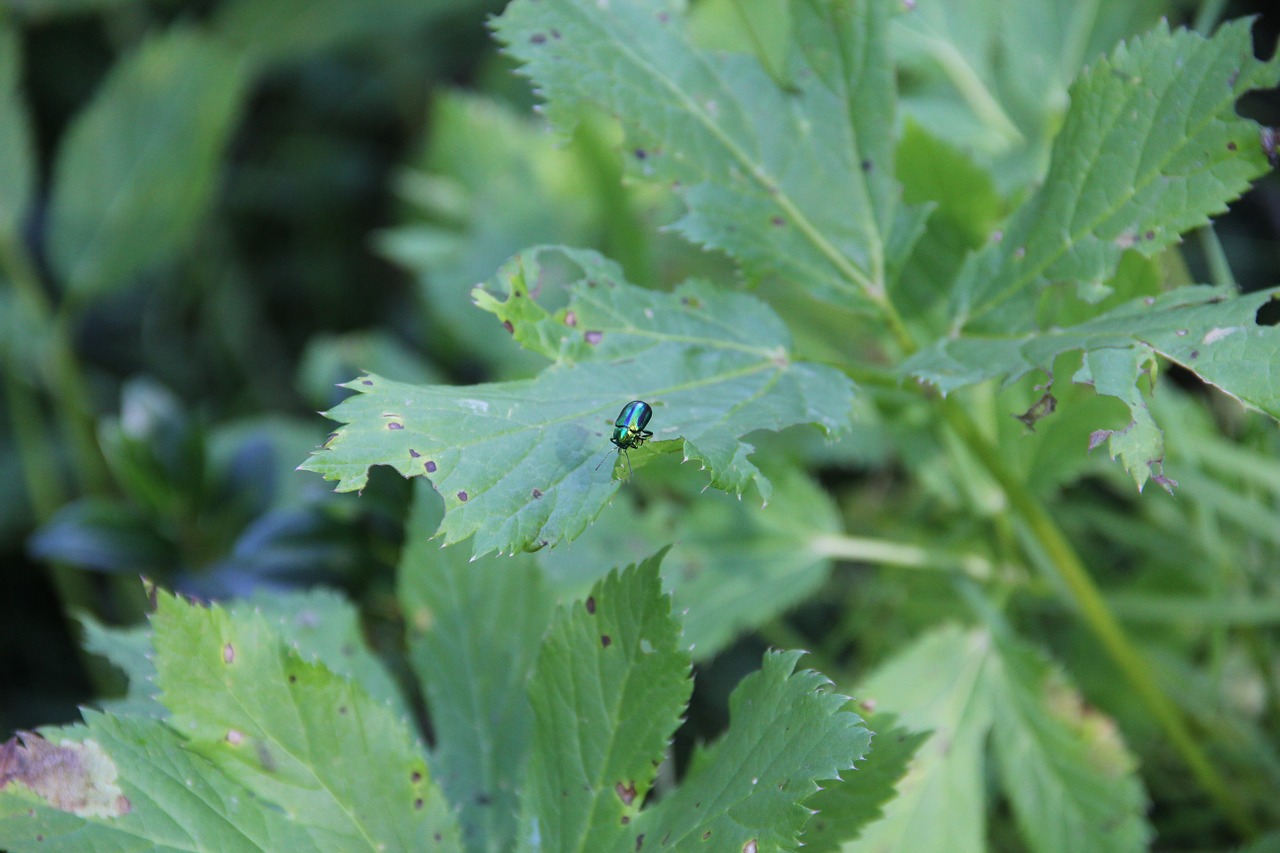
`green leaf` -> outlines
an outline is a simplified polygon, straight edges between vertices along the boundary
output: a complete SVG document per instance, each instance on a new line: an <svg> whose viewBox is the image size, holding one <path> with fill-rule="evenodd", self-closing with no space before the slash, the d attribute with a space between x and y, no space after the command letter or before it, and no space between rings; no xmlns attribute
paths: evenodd
<svg viewBox="0 0 1280 853"><path fill-rule="evenodd" d="M83 613L77 617L84 631L83 645L86 651L102 656L121 670L129 680L125 697L100 703L102 709L116 715L146 716L160 718L166 715L166 710L159 702L154 682L155 667L151 659L152 645L149 625L140 625L124 628L107 626L89 614Z"/></svg>
<svg viewBox="0 0 1280 853"><path fill-rule="evenodd" d="M220 160L239 108L245 81L245 63L235 52L198 33L177 29L151 39L116 65L93 100L72 124L56 160L49 216L49 257L65 288L82 297L125 284L132 276L180 251L198 228L216 189Z"/></svg>
<svg viewBox="0 0 1280 853"><path fill-rule="evenodd" d="M445 793L456 808L466 850L505 852L515 848L516 820L519 810L517 786L524 780L534 716L525 690L544 634L555 606L541 573L526 554L507 559L489 557L470 561L456 549L440 549L429 542L441 518L440 501L425 482L419 481L407 524L408 536L400 566L398 595L407 623L410 662L423 684L437 745L432 755L432 766Z"/></svg>
<svg viewBox="0 0 1280 853"><path fill-rule="evenodd" d="M840 842L854 839L865 825L881 817L883 806L896 795L896 785L905 773L912 758L922 743L928 739L928 733L908 731L896 725L896 718L889 713L868 718L867 727L874 733L867 761L851 771L843 772L839 781L824 784L822 789L805 802L805 806L816 812L806 824L800 840L806 853L818 853L841 849Z"/></svg>
<svg viewBox="0 0 1280 853"><path fill-rule="evenodd" d="M752 57L699 50L690 40L675 5L623 0L603 6L590 0L516 0L496 22L496 31L547 99L550 119L567 131L585 104L598 107L621 120L640 175L675 186L689 209L676 227L693 241L731 253L754 275L774 274L822 298L872 310L885 300L885 245L894 222L897 198L892 157L895 100L892 69L886 53L889 1L825 3L805 0L790 5L795 46L781 87Z"/></svg>
<svg viewBox="0 0 1280 853"><path fill-rule="evenodd" d="M341 0L272 0L264 3L257 0L229 0L217 5L211 24L213 29L257 63L276 63L307 58L311 54L378 37L389 38L417 31L426 21L443 16L464 5L464 0L436 0L430 4L413 0L375 0L354 4Z"/></svg>
<svg viewBox="0 0 1280 853"><path fill-rule="evenodd" d="M658 569L661 554L637 566L611 573L584 599L560 611L540 651L529 693L534 711L532 751L524 794L523 837L536 839L535 849L596 851L614 848L629 835L692 689L689 656L679 649L679 625L670 613L670 600L661 590Z"/></svg>
<svg viewBox="0 0 1280 853"><path fill-rule="evenodd" d="M672 447L661 443L681 439L685 459L697 461L710 471L712 486L741 493L752 483L767 497L769 484L747 457L753 449L739 438L752 431L814 422L830 433L848 423L853 399L851 383L833 368L792 361L788 331L769 309L753 298L693 281L666 295L624 283L617 267L591 252L536 249L520 255L498 273L510 293L505 303L477 290L477 304L497 314L524 346L557 359L534 380L459 387L413 387L369 375L346 386L361 392L327 414L347 425L301 467L337 481L339 492L363 488L371 465L388 464L405 476L428 476L445 501L446 515L439 531L447 544L475 535L474 552L512 551L577 537L618 488L617 480L594 468L611 449L607 436L622 406L630 399L644 399L654 406L653 443L629 455L635 467ZM550 267L541 262L544 255L572 260L582 273L568 288L568 305L552 316L535 301L531 284L549 290Z"/></svg>
<svg viewBox="0 0 1280 853"><path fill-rule="evenodd" d="M997 240L969 258L952 292L956 328L962 328L1003 306L1007 307L983 326L1027 328L1032 298L1049 285L1071 281L1089 301L1096 301L1126 250L1152 257L1177 241L1183 232L1205 224L1269 168L1256 123L1236 115L1235 102L1249 90L1273 87L1280 76L1280 56L1265 64L1253 58L1248 19L1226 23L1210 40L1183 29L1171 33L1163 21L1153 32L1123 45L1081 75L1071 88L1071 107L1054 145L1050 166L1041 189L1018 210Z"/></svg>
<svg viewBox="0 0 1280 853"><path fill-rule="evenodd" d="M0 153L0 222L0 240L14 239L30 204L35 184L35 155L29 119L20 84L23 56L22 45L14 26L8 16L0 16Z"/></svg>
<svg viewBox="0 0 1280 853"><path fill-rule="evenodd" d="M306 660L286 644L264 616L251 612L231 614L215 606L207 609L188 605L159 591L153 623L157 683L175 729L188 739L185 747L249 789L254 797L281 810L309 830L314 849L339 850L415 849L433 838L456 844L457 829L444 797L429 775L422 746L389 704L375 701L357 684L337 676L321 663Z"/></svg>
<svg viewBox="0 0 1280 853"><path fill-rule="evenodd" d="M1012 638L996 642L996 653L988 670L995 712L994 745L1004 785L1029 848L1040 853L1064 853L1081 850L1114 853L1146 850L1152 832L1144 817L1146 799L1131 758L1116 735L1112 721L1085 707L1080 696L1057 675L1051 673L1047 662L1032 648Z"/></svg>
<svg viewBox="0 0 1280 853"><path fill-rule="evenodd" d="M64 770L75 782L87 782L89 789L108 794L105 813L87 814L85 806L71 801L60 809L18 784L0 786L0 846L12 853L84 853L88 851L144 850L165 853L218 850L228 853L260 853L271 850L327 850L354 849L317 844L306 828L281 809L262 807L251 792L210 767L173 729L160 721L103 715L85 710L85 726L44 732L60 757L92 760L47 762L35 772Z"/></svg>
<svg viewBox="0 0 1280 853"><path fill-rule="evenodd" d="M677 543L664 563L677 610L686 614L684 637L698 660L708 660L744 633L767 624L812 595L829 575L831 563L813 547L817 537L841 532L840 517L828 494L809 477L791 468L777 469L775 499L763 509L723 496L713 501L702 495L677 512L676 524L665 538Z"/></svg>
<svg viewBox="0 0 1280 853"><path fill-rule="evenodd" d="M991 636L982 632L963 632L954 626L935 630L899 653L871 676L859 692L861 701L897 715L901 725L914 731L931 731L930 739L918 750L907 773L898 786L898 796L884 807L884 817L865 828L856 848L860 851L927 853L982 853L985 849L984 745L993 720L988 681L984 675L990 655Z"/></svg>
<svg viewBox="0 0 1280 853"><path fill-rule="evenodd" d="M603 516L569 548L543 549L536 557L558 589L578 596L613 564L641 559L662 541L675 543L663 561L664 586L672 593L675 611L683 615L683 643L698 661L710 659L744 633L767 624L814 593L829 575L830 562L813 547L818 536L840 532L839 516L828 494L808 476L792 468L773 466L767 469L776 491L765 508L737 500L733 496L701 491L685 477L673 485L683 490L683 500L656 501L617 496L618 510Z"/></svg>
<svg viewBox="0 0 1280 853"><path fill-rule="evenodd" d="M677 850L695 849L776 851L794 849L798 833L812 813L804 804L818 789L818 781L838 779L866 755L872 737L859 716L848 709L849 698L827 690L828 680L812 670L794 671L802 652L767 652L761 671L746 677L730 696L730 726L724 737L711 748L680 786L636 821L630 835L658 840L661 848Z"/></svg>
<svg viewBox="0 0 1280 853"><path fill-rule="evenodd" d="M401 195L430 219L379 233L375 247L416 276L435 326L448 340L466 346L468 357L477 359L501 378L522 378L537 370L542 361L510 340L492 336L492 318L474 310L470 294L476 282L483 281L520 249L541 244L596 245L601 233L600 212L594 202L602 190L583 174L587 164L579 146L565 145L547 130L546 125L494 100L447 91L436 98L429 124L432 133L419 171L403 173L398 186ZM362 369L380 372L367 364Z"/></svg>
<svg viewBox="0 0 1280 853"><path fill-rule="evenodd" d="M1152 472L1167 489L1173 484L1160 474L1164 440L1136 384L1144 375L1154 379L1156 353L1174 361L1249 407L1280 419L1280 377L1257 366L1273 364L1280 356L1280 328L1258 324L1259 309L1280 294L1280 288L1237 297L1228 289L1195 286L1133 301L1074 327L1014 335L965 335L939 341L906 361L903 371L935 384L945 393L967 385L1003 376L1010 382L1038 368L1051 376L1054 358L1073 349L1085 351L1084 364L1072 379L1092 385L1099 394L1116 397L1128 405L1132 420L1128 429L1095 431L1091 445L1107 440L1113 457L1119 455L1140 489Z"/></svg>
<svg viewBox="0 0 1280 853"><path fill-rule="evenodd" d="M260 613L273 628L279 638L309 660L316 660L334 674L361 686L373 701L390 706L400 717L408 717L409 711L400 690L382 662L367 646L360 624L360 615L353 603L334 590L315 588L304 592L259 592L247 599L236 601L228 605L232 620L252 619L252 613Z"/></svg>

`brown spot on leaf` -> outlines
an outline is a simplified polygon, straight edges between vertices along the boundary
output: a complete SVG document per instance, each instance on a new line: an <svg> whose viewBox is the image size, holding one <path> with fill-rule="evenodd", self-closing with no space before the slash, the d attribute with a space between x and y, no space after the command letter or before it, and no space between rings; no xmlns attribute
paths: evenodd
<svg viewBox="0 0 1280 853"><path fill-rule="evenodd" d="M93 739L76 742L63 740L58 746L32 732L20 731L13 738L0 745L0 791L12 782L22 784L48 802L52 807L83 817L114 818L131 812L131 804L116 783L118 774L115 763Z"/></svg>
<svg viewBox="0 0 1280 853"><path fill-rule="evenodd" d="M504 320L502 324L508 333L514 334L514 326L510 320Z"/></svg>
<svg viewBox="0 0 1280 853"><path fill-rule="evenodd" d="M1090 435L1088 446L1088 450L1091 451L1095 449L1108 439L1112 435L1112 430L1095 430Z"/></svg>
<svg viewBox="0 0 1280 853"><path fill-rule="evenodd" d="M639 148L634 151L634 155L636 159L642 161L646 159L648 155L647 151Z"/></svg>
<svg viewBox="0 0 1280 853"><path fill-rule="evenodd" d="M458 498L461 502L465 502L469 499L466 491L460 491L456 493Z"/></svg>
<svg viewBox="0 0 1280 853"><path fill-rule="evenodd" d="M608 648L612 643L612 638L608 635L601 635L601 639L602 647Z"/></svg>
<svg viewBox="0 0 1280 853"><path fill-rule="evenodd" d="M411 773L411 781L413 784L417 784L421 782L423 778L423 774L419 771L416 770Z"/></svg>
<svg viewBox="0 0 1280 853"><path fill-rule="evenodd" d="M595 614L596 610L596 603L593 596L588 596L585 602L585 608L589 614Z"/></svg>
<svg viewBox="0 0 1280 853"><path fill-rule="evenodd" d="M1234 141L1229 141L1227 144L1227 149L1230 151L1236 151L1238 147Z"/></svg>
<svg viewBox="0 0 1280 853"><path fill-rule="evenodd" d="M234 647L231 643L227 643L224 647L223 652L223 657L224 663L229 664L234 663L235 659L235 652Z"/></svg>
<svg viewBox="0 0 1280 853"><path fill-rule="evenodd" d="M414 803L414 810L421 810L424 806L424 800L421 798L415 798Z"/></svg>
<svg viewBox="0 0 1280 853"><path fill-rule="evenodd" d="M574 327L577 325L577 319L576 312L570 310L566 312L564 319L565 326Z"/></svg>
<svg viewBox="0 0 1280 853"><path fill-rule="evenodd" d="M591 330L584 333L584 337L587 343L593 345L597 345L601 342L603 334L601 331L595 330Z"/></svg>
<svg viewBox="0 0 1280 853"><path fill-rule="evenodd" d="M630 806L636 798L637 792L634 781L632 781L625 786L620 782L616 783L615 787L615 791L625 806Z"/></svg>
<svg viewBox="0 0 1280 853"><path fill-rule="evenodd" d="M529 40L531 44L540 45L545 43L547 39L546 35L541 33L534 33Z"/></svg>
<svg viewBox="0 0 1280 853"><path fill-rule="evenodd" d="M544 493L540 490L536 488L533 488L531 494L534 499L540 499Z"/></svg>
<svg viewBox="0 0 1280 853"><path fill-rule="evenodd" d="M405 426L401 423L395 422L388 423L388 430L402 430Z"/></svg>
<svg viewBox="0 0 1280 853"><path fill-rule="evenodd" d="M429 460L424 463L424 468L427 473L434 473L437 469L436 462Z"/></svg>
<svg viewBox="0 0 1280 853"><path fill-rule="evenodd" d="M776 227L781 227L785 225L785 220L783 217L774 215L770 220L771 224Z"/></svg>
<svg viewBox="0 0 1280 853"><path fill-rule="evenodd" d="M374 384L372 380L366 379L362 380L361 379L361 384L365 385L366 386L371 386Z"/></svg>
<svg viewBox="0 0 1280 853"><path fill-rule="evenodd" d="M411 458L420 458L421 454L417 451L411 448L410 447L409 452Z"/></svg>

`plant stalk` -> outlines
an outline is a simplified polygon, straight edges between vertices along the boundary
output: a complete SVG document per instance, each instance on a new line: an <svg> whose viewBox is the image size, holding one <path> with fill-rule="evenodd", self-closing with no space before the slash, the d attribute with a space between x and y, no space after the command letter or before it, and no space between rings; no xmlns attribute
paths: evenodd
<svg viewBox="0 0 1280 853"><path fill-rule="evenodd" d="M944 401L940 407L948 423L1005 491L1012 509L1019 514L1041 546L1071 596L1082 618L1128 681L1139 698L1161 727L1200 785L1237 831L1248 839L1257 833L1253 818L1230 790L1193 735L1181 712L1165 694L1153 677L1151 668L1110 610L1079 556L1049 514L1019 479L1007 469L997 450L953 401Z"/></svg>

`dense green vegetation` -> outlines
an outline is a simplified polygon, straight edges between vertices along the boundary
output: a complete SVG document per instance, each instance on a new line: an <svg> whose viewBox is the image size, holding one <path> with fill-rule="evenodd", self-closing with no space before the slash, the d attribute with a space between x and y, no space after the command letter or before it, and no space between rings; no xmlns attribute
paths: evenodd
<svg viewBox="0 0 1280 853"><path fill-rule="evenodd" d="M1103 851L1280 850L1280 342L1275 223L1275 30L1220 4L1007 2L515 0L506 8L453 0L14 1L0 8L0 477L0 531L10 592L0 604L0 738L0 838L3 850L585 850ZM651 405L650 437L614 429L629 400Z"/></svg>

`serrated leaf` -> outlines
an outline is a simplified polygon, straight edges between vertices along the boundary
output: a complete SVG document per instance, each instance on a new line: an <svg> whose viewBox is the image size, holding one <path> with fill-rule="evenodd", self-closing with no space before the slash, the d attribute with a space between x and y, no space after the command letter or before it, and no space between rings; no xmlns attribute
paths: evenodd
<svg viewBox="0 0 1280 853"><path fill-rule="evenodd" d="M679 851L696 849L777 851L794 849L798 833L811 813L803 804L818 788L818 781L836 779L866 755L872 737L859 716L848 709L849 698L827 690L830 682L813 670L794 671L802 652L767 652L761 670L746 677L730 697L730 729L699 761L680 787L636 820L628 836L657 840L660 848Z"/></svg>
<svg viewBox="0 0 1280 853"><path fill-rule="evenodd" d="M1170 31L1163 21L1153 32L1120 46L1107 58L1083 73L1071 87L1071 107L1054 144L1050 167L1041 189L1012 217L999 239L968 259L952 294L957 329L1016 299L1016 304L993 319L993 326L1027 328L1032 296L1057 282L1073 282L1088 299L1095 300L1126 250L1153 256L1177 241L1183 232L1204 224L1269 168L1256 123L1236 115L1235 102L1249 90L1273 87L1280 76L1280 56L1264 64L1253 58L1248 19L1226 23L1210 40L1187 30Z"/></svg>
<svg viewBox="0 0 1280 853"><path fill-rule="evenodd" d="M663 562L664 585L673 594L673 607L683 620L683 645L691 650L696 662L710 659L744 633L762 627L811 595L826 580L831 562L813 548L816 537L841 531L839 516L829 494L806 475L794 469L774 467L766 469L776 489L768 506L762 507L719 494L697 490L682 480L686 500L648 501L619 496L622 505L600 519L569 548L541 550L536 557L558 590L577 595L613 564L641 559L660 542L675 542Z"/></svg>
<svg viewBox="0 0 1280 853"><path fill-rule="evenodd" d="M865 828L855 848L862 853L983 853L985 846L984 746L992 721L991 699L984 673L990 654L991 637L983 632L963 632L953 626L932 631L892 658L872 675L858 692L860 700L897 715L900 724L912 730L931 732L929 739L918 750L907 773L898 785L898 796L884 807L884 817Z"/></svg>
<svg viewBox="0 0 1280 853"><path fill-rule="evenodd" d="M524 780L534 717L525 688L555 604L541 573L526 554L504 559L489 557L470 561L456 549L441 549L430 541L441 517L440 501L425 482L419 482L407 524L408 536L400 566L398 595L406 616L410 662L422 683L437 744L432 754L432 767L442 788L457 810L465 850L499 853L515 849L516 820L519 810L517 786Z"/></svg>
<svg viewBox="0 0 1280 853"><path fill-rule="evenodd" d="M555 851L595 851L613 849L631 830L692 689L689 654L679 650L679 624L671 617L669 597L662 593L658 570L661 554L621 573L613 572L594 587L588 597L561 611L541 648L529 690L534 716L532 751L524 794L524 840L533 839L532 849Z"/></svg>
<svg viewBox="0 0 1280 853"><path fill-rule="evenodd" d="M122 671L129 681L125 697L100 703L103 709L117 715L127 714L160 718L166 715L166 709L159 703L154 684L155 669L151 659L152 645L150 627L144 624L125 628L107 626L89 614L81 613L77 617L84 631L83 644L86 651L102 656Z"/></svg>
<svg viewBox="0 0 1280 853"><path fill-rule="evenodd" d="M0 159L0 239L13 239L28 208L35 185L35 155L29 118L20 87L23 53L18 35L9 17L0 15L0 152L4 152Z"/></svg>
<svg viewBox="0 0 1280 853"><path fill-rule="evenodd" d="M1028 847L1038 853L1064 853L1081 850L1114 853L1145 850L1153 832L1144 818L1145 796L1132 759L1118 739L1112 721L1085 707L1079 695L1059 678L1053 678L1045 660L1036 651L1012 638L996 642L997 654L988 670L995 712L993 739L1002 779Z"/></svg>
<svg viewBox="0 0 1280 853"><path fill-rule="evenodd" d="M1149 475L1162 477L1163 439L1136 384L1144 375L1154 379L1156 353L1174 361L1249 407L1280 419L1280 376L1258 367L1280 361L1280 328L1261 325L1257 319L1261 307L1280 296L1280 288L1236 297L1229 289L1195 286L1133 301L1073 327L1016 335L965 335L940 341L908 359L902 371L937 385L943 393L1000 376L1012 381L1036 369L1051 373L1054 359L1065 351L1084 350L1085 362L1073 380L1091 384L1099 394L1120 398L1130 409L1133 423L1126 429L1095 432L1094 445L1109 440L1113 456L1119 455L1141 489Z"/></svg>
<svg viewBox="0 0 1280 853"><path fill-rule="evenodd" d="M896 795L896 786L918 748L930 735L925 732L912 732L896 725L896 718L889 713L867 718L866 727L873 732L870 754L865 762L852 770L843 773L838 781L823 784L822 790L805 801L805 806L816 812L806 824L800 840L806 853L818 853L841 849L841 843L856 838L864 826L881 817L883 806Z"/></svg>
<svg viewBox="0 0 1280 853"><path fill-rule="evenodd" d="M124 799L114 810L122 813L109 816L83 816L54 807L21 786L0 784L0 845L12 853L84 853L88 851L148 850L157 853L216 851L228 853L319 849L304 827L279 809L262 807L251 792L215 770L201 757L186 748L185 740L161 721L104 715L85 710L86 725L44 733L56 745L93 743L109 764L98 763L96 773L116 786Z"/></svg>
<svg viewBox="0 0 1280 853"><path fill-rule="evenodd" d="M305 659L318 661L334 674L360 685L373 701L389 706L401 718L409 716L409 710L399 689L381 660L368 648L360 624L360 615L353 603L335 590L315 588L305 591L259 592L248 598L231 602L227 607L233 620L253 618L251 612L260 613L271 624L279 639L293 648Z"/></svg>
<svg viewBox="0 0 1280 853"><path fill-rule="evenodd" d="M219 162L237 114L247 77L242 57L212 39L179 28L149 40L115 66L90 105L75 119L57 156L49 214L49 259L66 289L83 297L124 284L131 276L177 252L194 233L216 188Z"/></svg>
<svg viewBox="0 0 1280 853"><path fill-rule="evenodd" d="M689 209L676 227L695 242L731 253L754 274L776 274L822 298L872 310L884 301L885 251L897 201L892 161L894 95L892 67L886 55L889 2L853 3L794 2L790 7L795 42L781 86L751 56L715 54L695 48L674 5L622 0L604 6L587 0L517 1L497 20L496 31L548 99L549 116L562 128L571 128L581 104L595 105L621 120L641 175L677 186Z"/></svg>
<svg viewBox="0 0 1280 853"><path fill-rule="evenodd" d="M852 383L834 369L792 360L787 329L768 308L753 298L691 281L668 295L626 284L616 266L587 251L536 249L518 256L498 274L509 292L505 303L477 290L477 303L498 315L524 345L557 360L534 380L459 387L414 387L368 375L346 386L360 392L327 414L346 425L301 467L337 481L339 492L363 488L371 465L389 464L405 476L427 476L445 500L446 515L439 531L447 544L475 535L474 552L513 551L575 538L602 509L619 482L594 468L612 448L607 438L620 409L629 400L642 399L653 405L653 442L629 456L637 468L668 441L681 439L685 458L697 461L710 471L712 486L741 493L752 483L767 497L768 483L747 457L753 448L739 437L756 430L814 422L830 433L847 423L852 405ZM540 258L545 252L572 259L583 272L569 287L568 306L551 316L533 300L546 268Z"/></svg>
<svg viewBox="0 0 1280 853"><path fill-rule="evenodd" d="M415 849L433 840L457 844L457 829L441 791L430 777L421 744L391 706L371 699L359 686L330 672L323 664L306 661L284 643L265 617L255 613L230 614L214 605L207 609L186 604L160 592L153 624L157 678L163 704L170 709L172 725L188 739L186 747L307 828L316 850Z"/></svg>

